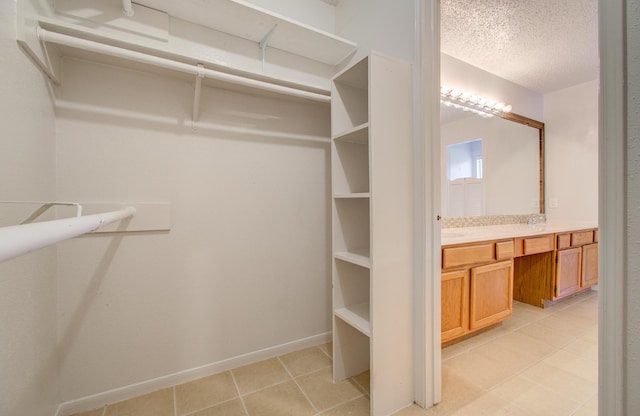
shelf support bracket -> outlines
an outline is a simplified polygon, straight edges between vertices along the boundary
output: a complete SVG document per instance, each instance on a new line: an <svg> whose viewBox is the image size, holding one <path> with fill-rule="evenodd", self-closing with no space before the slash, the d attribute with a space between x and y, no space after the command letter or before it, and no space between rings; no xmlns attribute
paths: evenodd
<svg viewBox="0 0 640 416"><path fill-rule="evenodd" d="M278 25L276 23L271 29L263 38L259 43L260 54L261 68L264 72L265 57L266 53L266 48L268 45L269 40Z"/></svg>
<svg viewBox="0 0 640 416"><path fill-rule="evenodd" d="M195 85L194 96L192 121L195 123L199 120L199 115L201 96L201 88L202 80L205 76L204 71L204 64L197 64L198 72L195 78Z"/></svg>
<svg viewBox="0 0 640 416"><path fill-rule="evenodd" d="M16 17L16 40L18 44L29 58L34 62L40 71L56 86L61 85L61 79L56 73L56 68L58 63L58 59L53 60L45 43L39 37L40 26L34 18L25 16L24 7L23 2L18 2Z"/></svg>

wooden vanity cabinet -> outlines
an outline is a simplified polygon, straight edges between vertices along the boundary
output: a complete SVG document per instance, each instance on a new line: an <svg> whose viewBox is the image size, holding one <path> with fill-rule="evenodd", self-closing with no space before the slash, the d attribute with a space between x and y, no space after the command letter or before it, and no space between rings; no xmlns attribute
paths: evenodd
<svg viewBox="0 0 640 416"><path fill-rule="evenodd" d="M567 296L580 290L582 258L581 255L581 248L569 248L571 249L559 250L556 254L556 275L554 289L554 297L559 298Z"/></svg>
<svg viewBox="0 0 640 416"><path fill-rule="evenodd" d="M497 323L511 316L512 312L513 286L513 264L512 260L508 260L476 267L470 269L470 287L469 326L470 330L477 330Z"/></svg>
<svg viewBox="0 0 640 416"><path fill-rule="evenodd" d="M467 333L469 328L469 274L465 269L441 273L441 337L443 343L463 335Z"/></svg>
<svg viewBox="0 0 640 416"><path fill-rule="evenodd" d="M494 241L443 247L442 252L441 295L441 339L443 344L470 333L495 324L511 316L512 312L513 286L513 263L514 243L512 238L508 240Z"/></svg>
<svg viewBox="0 0 640 416"><path fill-rule="evenodd" d="M555 259L556 264L555 271L553 300L559 299L578 292L594 285L598 283L598 255L597 230L581 230L569 233L558 234L556 238L557 242L557 249Z"/></svg>
<svg viewBox="0 0 640 416"><path fill-rule="evenodd" d="M592 243L582 247L582 263L581 284L581 288L585 288L590 287L598 283L598 243Z"/></svg>

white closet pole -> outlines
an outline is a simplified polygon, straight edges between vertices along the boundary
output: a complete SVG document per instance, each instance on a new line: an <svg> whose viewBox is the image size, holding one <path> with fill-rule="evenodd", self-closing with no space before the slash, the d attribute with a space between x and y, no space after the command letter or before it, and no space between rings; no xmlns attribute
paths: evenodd
<svg viewBox="0 0 640 416"><path fill-rule="evenodd" d="M54 32L38 27L37 32L38 37L41 41L53 43L125 59L194 75L201 75L208 78L243 86L297 97L311 100L329 103L331 99L330 96L320 94L243 77L193 65L135 51L96 42Z"/></svg>
<svg viewBox="0 0 640 416"><path fill-rule="evenodd" d="M0 262L70 238L94 231L114 222L135 215L136 209L132 207L128 207L121 210L91 215L75 217L64 219L4 227L0 228Z"/></svg>

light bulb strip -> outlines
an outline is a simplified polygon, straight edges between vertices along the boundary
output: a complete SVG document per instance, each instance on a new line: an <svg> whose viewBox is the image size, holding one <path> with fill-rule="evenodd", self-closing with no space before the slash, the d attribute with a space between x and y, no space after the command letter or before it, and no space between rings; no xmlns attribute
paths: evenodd
<svg viewBox="0 0 640 416"><path fill-rule="evenodd" d="M489 116L498 115L511 112L512 106L501 102L497 102L459 89L442 86L440 94L441 101L447 104L460 108L469 110L475 113L489 115Z"/></svg>

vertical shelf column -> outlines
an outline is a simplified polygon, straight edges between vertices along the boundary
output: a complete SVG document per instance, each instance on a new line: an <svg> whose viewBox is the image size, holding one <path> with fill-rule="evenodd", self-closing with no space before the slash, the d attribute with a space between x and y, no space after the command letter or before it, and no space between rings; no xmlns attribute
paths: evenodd
<svg viewBox="0 0 640 416"><path fill-rule="evenodd" d="M333 289L334 379L338 381L367 371L370 367L370 339L371 335L370 312L370 223L368 97L368 59L364 59L335 78L332 90L332 167L333 221Z"/></svg>
<svg viewBox="0 0 640 416"><path fill-rule="evenodd" d="M413 231L412 226L412 168L411 71L409 63L372 52L369 56L334 77L332 84L332 145L333 291L334 380L339 381L370 369L370 386L371 414L375 416L390 414L413 403L412 330L413 273L412 256Z"/></svg>

